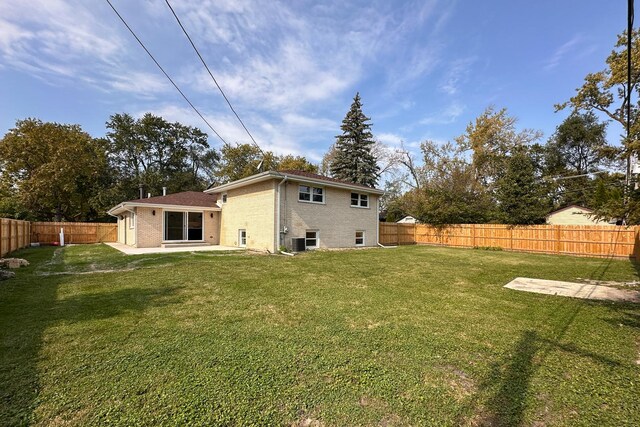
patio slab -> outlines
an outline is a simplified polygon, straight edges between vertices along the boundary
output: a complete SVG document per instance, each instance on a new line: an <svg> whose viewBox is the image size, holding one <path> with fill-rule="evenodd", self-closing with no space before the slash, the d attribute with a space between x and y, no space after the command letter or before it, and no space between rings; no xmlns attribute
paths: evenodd
<svg viewBox="0 0 640 427"><path fill-rule="evenodd" d="M111 247L120 251L127 255L157 254L161 254L181 252L189 252L234 251L241 251L246 250L245 248L233 247L219 245L197 246L172 247L166 248L137 248L118 243L104 243Z"/></svg>
<svg viewBox="0 0 640 427"><path fill-rule="evenodd" d="M623 290L607 286L581 283L536 279L518 277L503 287L507 288L522 291L553 295L587 299L616 301L621 302L631 302L640 303L640 292L631 290Z"/></svg>

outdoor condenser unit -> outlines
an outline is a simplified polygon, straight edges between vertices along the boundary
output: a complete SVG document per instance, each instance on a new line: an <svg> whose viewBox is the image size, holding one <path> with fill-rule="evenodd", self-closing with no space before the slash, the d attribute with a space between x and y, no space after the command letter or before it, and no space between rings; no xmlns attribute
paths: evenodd
<svg viewBox="0 0 640 427"><path fill-rule="evenodd" d="M300 252L305 251L306 247L305 242L305 238L293 238L291 239L292 251L295 252Z"/></svg>

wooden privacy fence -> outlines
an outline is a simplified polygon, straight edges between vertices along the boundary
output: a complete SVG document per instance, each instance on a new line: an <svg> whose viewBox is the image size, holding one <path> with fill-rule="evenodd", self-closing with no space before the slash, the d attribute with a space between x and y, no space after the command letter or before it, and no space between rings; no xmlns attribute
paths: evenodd
<svg viewBox="0 0 640 427"><path fill-rule="evenodd" d="M10 219L0 218L0 258L7 254L16 250L29 246L30 242L30 230L31 224L27 221L23 221Z"/></svg>
<svg viewBox="0 0 640 427"><path fill-rule="evenodd" d="M380 223L380 241L383 245L426 244L459 247L489 247L515 251L582 256L605 257L619 257L640 259L640 227L575 225L550 225L514 226L499 224L461 224L439 228L422 224L410 224Z"/></svg>
<svg viewBox="0 0 640 427"><path fill-rule="evenodd" d="M115 242L117 239L117 224L113 223L83 223L61 222L33 222L31 225L31 241L43 244L48 244L60 241L59 234L62 227L64 231L65 244L79 244L109 242Z"/></svg>

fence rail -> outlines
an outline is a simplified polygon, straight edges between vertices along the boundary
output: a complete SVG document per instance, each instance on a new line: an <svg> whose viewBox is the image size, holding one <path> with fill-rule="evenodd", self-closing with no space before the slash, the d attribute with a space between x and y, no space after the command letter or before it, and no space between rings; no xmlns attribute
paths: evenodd
<svg viewBox="0 0 640 427"><path fill-rule="evenodd" d="M7 254L16 250L29 246L30 242L30 232L31 224L27 221L23 221L10 219L0 218L0 258Z"/></svg>
<svg viewBox="0 0 640 427"><path fill-rule="evenodd" d="M115 242L117 239L117 224L113 223L83 223L61 222L33 222L31 226L31 241L43 244L48 244L59 241L59 235L61 228L64 229L65 244L81 244L107 242Z"/></svg>
<svg viewBox="0 0 640 427"><path fill-rule="evenodd" d="M422 224L410 224L380 223L380 243L385 245L424 244L458 247L494 247L514 251L582 256L632 258L640 259L640 227L573 225L554 225L512 226L500 224L460 224L439 228Z"/></svg>

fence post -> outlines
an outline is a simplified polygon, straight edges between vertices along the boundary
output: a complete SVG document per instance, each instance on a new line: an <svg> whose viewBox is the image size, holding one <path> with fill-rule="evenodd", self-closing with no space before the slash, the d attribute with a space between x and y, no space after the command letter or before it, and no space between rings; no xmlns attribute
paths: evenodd
<svg viewBox="0 0 640 427"><path fill-rule="evenodd" d="M471 224L472 234L472 248L475 248L476 246L476 224Z"/></svg>
<svg viewBox="0 0 640 427"><path fill-rule="evenodd" d="M413 225L414 231L414 235L413 244L417 244L418 243L417 240L417 225L415 222Z"/></svg>
<svg viewBox="0 0 640 427"><path fill-rule="evenodd" d="M513 227L510 227L509 230L510 230L509 235L510 235L509 242L509 246L510 250L513 250Z"/></svg>
<svg viewBox="0 0 640 427"><path fill-rule="evenodd" d="M555 233L554 232L555 240L555 251L556 253L560 253L560 226L558 225L554 225Z"/></svg>

